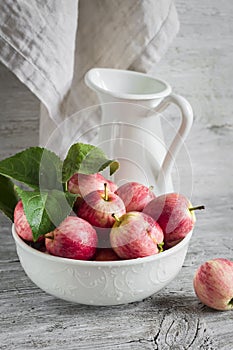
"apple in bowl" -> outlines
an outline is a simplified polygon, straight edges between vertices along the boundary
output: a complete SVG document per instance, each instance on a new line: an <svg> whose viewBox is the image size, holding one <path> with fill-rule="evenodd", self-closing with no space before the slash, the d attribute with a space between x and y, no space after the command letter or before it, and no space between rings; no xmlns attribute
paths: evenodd
<svg viewBox="0 0 233 350"><path fill-rule="evenodd" d="M183 195L179 193L167 193L169 194L164 194L157 197L148 203L143 210L143 214L144 213L152 217L159 225L162 229L164 234L164 239L165 247L169 248L175 245L181 241L194 227L196 220L195 216L194 211L204 209L204 205L193 207L189 200Z"/></svg>

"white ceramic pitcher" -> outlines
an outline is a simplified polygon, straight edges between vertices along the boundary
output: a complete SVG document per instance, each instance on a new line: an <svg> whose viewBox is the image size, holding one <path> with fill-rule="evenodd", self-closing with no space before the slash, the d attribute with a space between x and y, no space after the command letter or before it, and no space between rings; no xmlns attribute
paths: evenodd
<svg viewBox="0 0 233 350"><path fill-rule="evenodd" d="M93 68L86 73L85 78L85 84L97 93L102 109L102 121L99 130L98 141L98 145L111 157L119 159L120 163L120 169L115 175L114 181L119 185L123 182L130 181L137 181L145 184L154 186L157 193L168 192L172 191L173 187L171 179L171 170L177 154L181 147L192 126L193 116L192 108L186 99L181 96L172 93L170 85L166 82L149 75L132 71L103 68ZM181 114L181 124L168 150L165 144L159 115L170 103L174 103L180 108Z"/></svg>

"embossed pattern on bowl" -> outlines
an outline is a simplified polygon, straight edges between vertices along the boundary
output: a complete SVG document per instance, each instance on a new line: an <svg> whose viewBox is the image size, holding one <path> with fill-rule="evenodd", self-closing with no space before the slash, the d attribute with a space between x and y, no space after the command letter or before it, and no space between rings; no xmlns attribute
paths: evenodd
<svg viewBox="0 0 233 350"><path fill-rule="evenodd" d="M16 233L13 224L12 232L20 262L25 272L32 281L40 288L48 293L57 297L68 301L90 305L118 305L141 300L155 293L170 283L180 271L185 258L192 233L192 231L176 246L160 254L143 258L105 262L76 260L57 257L43 253L27 245Z"/></svg>

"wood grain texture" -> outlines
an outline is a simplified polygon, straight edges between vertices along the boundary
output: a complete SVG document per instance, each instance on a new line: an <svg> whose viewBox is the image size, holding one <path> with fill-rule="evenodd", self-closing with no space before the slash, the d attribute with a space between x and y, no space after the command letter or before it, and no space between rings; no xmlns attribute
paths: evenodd
<svg viewBox="0 0 233 350"><path fill-rule="evenodd" d="M232 222L233 210L233 159L232 155L233 143L232 101L233 89L232 69L233 51L231 34L233 29L232 13L233 3L227 0L219 2L215 0L202 2L196 0L189 2L178 0L177 5L181 22L181 31L162 62L153 70L155 74L170 81L175 91L186 96L191 102L195 111L195 123L186 144L188 151L184 148L179 155L173 174L175 188L190 196L193 204L205 204L206 208L205 212L197 213L197 223L183 268L176 279L167 287L155 295L140 302L127 305L111 307L92 307L72 304L55 298L38 289L26 276L18 260L10 230L10 222L0 214L0 350L11 350L43 349L50 350L77 349L136 350L140 349L167 350L233 350L233 312L217 312L202 305L197 299L193 291L192 280L196 268L207 259L218 257L225 257L233 260L233 226ZM38 144L39 102L17 79L2 66L0 66L0 158L6 157L24 148ZM175 122L176 111L171 109L168 115ZM173 132L166 124L165 127L168 140Z"/></svg>

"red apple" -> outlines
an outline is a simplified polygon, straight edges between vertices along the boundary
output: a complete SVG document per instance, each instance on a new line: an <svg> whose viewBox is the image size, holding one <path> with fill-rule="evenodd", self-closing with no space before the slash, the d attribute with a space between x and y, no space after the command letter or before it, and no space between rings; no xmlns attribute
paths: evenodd
<svg viewBox="0 0 233 350"><path fill-rule="evenodd" d="M168 248L173 246L180 242L193 228L196 220L194 212L195 209L203 209L205 206L201 206L193 208L190 202L184 195L176 193L170 193L159 196L154 199L143 209L143 213L151 216L154 220L158 222L164 233L164 243Z"/></svg>
<svg viewBox="0 0 233 350"><path fill-rule="evenodd" d="M95 254L98 240L96 231L89 223L82 219L74 216L69 216L53 231L46 234L45 244L48 252L53 255L67 258L83 260L88 260L92 258Z"/></svg>
<svg viewBox="0 0 233 350"><path fill-rule="evenodd" d="M26 216L24 212L22 201L20 200L15 207L14 212L14 221L15 229L18 235L25 240L32 242L33 242L33 234L30 226L26 218Z"/></svg>
<svg viewBox="0 0 233 350"><path fill-rule="evenodd" d="M94 191L85 196L83 201L79 207L77 211L77 215L87 221L91 224L96 227L106 228L110 228L114 224L115 220L112 216L112 213L116 213L116 215L121 216L125 213L125 207L123 202L119 196L112 192L108 192L107 188L107 184L105 184L105 190L100 190Z"/></svg>
<svg viewBox="0 0 233 350"><path fill-rule="evenodd" d="M103 248L98 250L96 254L95 261L114 261L119 260L119 258L117 254L115 253L113 249L109 248Z"/></svg>
<svg viewBox="0 0 233 350"><path fill-rule="evenodd" d="M133 211L142 211L147 204L153 199L155 198L155 194L152 192L152 188L151 187L147 187L139 183L135 182L129 182L125 184L124 184L118 188L115 192L122 199L124 203L126 208L126 212Z"/></svg>
<svg viewBox="0 0 233 350"><path fill-rule="evenodd" d="M79 173L77 173L72 176L68 182L68 188L69 192L76 194L80 194L83 197L90 193L91 192L98 190L103 190L104 186L104 183L107 183L109 191L113 192L117 189L117 185L111 181L106 179L104 176L99 173L98 173L87 175Z"/></svg>
<svg viewBox="0 0 233 350"><path fill-rule="evenodd" d="M233 310L233 262L229 260L221 258L217 259L209 260L200 266L197 270L194 277L194 289L197 296L203 304L208 306L217 310Z"/></svg>
<svg viewBox="0 0 233 350"><path fill-rule="evenodd" d="M141 212L128 212L118 219L115 215L116 220L110 233L110 238L111 244L113 249L120 258L125 259L130 259L149 256L155 254L159 253L164 238L162 230L158 224L149 216Z"/></svg>

